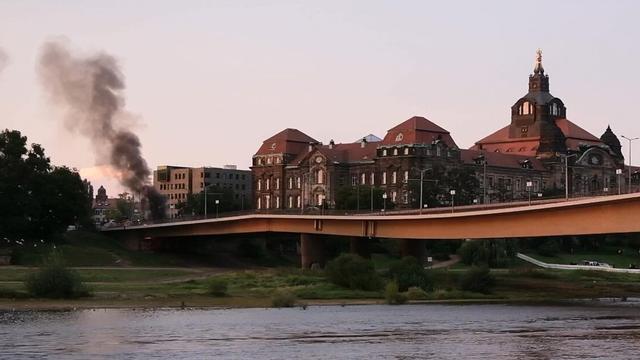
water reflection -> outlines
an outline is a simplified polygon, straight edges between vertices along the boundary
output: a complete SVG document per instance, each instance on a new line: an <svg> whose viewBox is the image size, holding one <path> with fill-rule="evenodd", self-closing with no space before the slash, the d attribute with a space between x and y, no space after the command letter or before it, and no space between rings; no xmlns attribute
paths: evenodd
<svg viewBox="0 0 640 360"><path fill-rule="evenodd" d="M360 358L365 359L388 358L393 359L426 358L460 359L558 359L569 358L636 359L640 352L640 311L635 307L470 305L464 306L435 305L412 305L408 306L375 306L311 307L307 310L293 309L181 310L90 310L63 312L0 312L0 358L101 358L118 359L151 358L196 359L202 358L311 359Z"/></svg>

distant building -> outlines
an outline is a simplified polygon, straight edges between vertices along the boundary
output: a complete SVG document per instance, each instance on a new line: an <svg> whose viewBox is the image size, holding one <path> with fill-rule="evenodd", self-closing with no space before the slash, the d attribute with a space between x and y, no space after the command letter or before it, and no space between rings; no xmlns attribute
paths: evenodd
<svg viewBox="0 0 640 360"><path fill-rule="evenodd" d="M93 200L92 209L93 207L93 220L96 225L101 225L111 220L109 217L109 213L117 209L117 202L118 198L108 198L106 191L106 189L101 185L97 192L97 194Z"/></svg>
<svg viewBox="0 0 640 360"><path fill-rule="evenodd" d="M388 130L383 139L370 135L352 143L336 144L332 139L327 146L296 129L286 129L265 140L253 157L252 168L253 175L254 205L257 209L294 209L304 206L335 205L336 192L340 187L365 185L382 188L390 200L398 207L410 207L411 199L417 196L410 191L409 180L419 178L419 170L437 167L449 169L458 167L472 169L479 181L478 202L499 202L525 199L531 192L563 196L566 174L571 195L585 196L617 192L617 184L627 180L627 173L619 140L609 126L599 139L567 119L564 102L549 93L549 79L542 66L541 52L538 52L533 74L529 76L528 92L511 107L511 124L478 141L469 149L460 149L448 131L423 117L413 117ZM633 169L636 181L640 181L637 169ZM616 174L616 169L626 169L622 175Z"/></svg>
<svg viewBox="0 0 640 360"><path fill-rule="evenodd" d="M205 186L214 186L220 189L227 189L232 190L235 199L241 208L248 209L252 207L252 188L251 171L247 170L238 170L235 165L226 165L222 168L212 167L200 167L196 168L175 166L160 166L154 171L153 182L154 188L166 198L166 216L172 219L181 215L177 205L182 202L186 202L189 194L199 194L203 191Z"/></svg>

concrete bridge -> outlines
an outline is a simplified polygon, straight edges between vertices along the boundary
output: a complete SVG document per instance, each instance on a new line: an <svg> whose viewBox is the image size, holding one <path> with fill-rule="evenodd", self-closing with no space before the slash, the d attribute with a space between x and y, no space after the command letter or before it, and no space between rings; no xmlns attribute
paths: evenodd
<svg viewBox="0 0 640 360"><path fill-rule="evenodd" d="M318 235L334 235L350 237L352 251L362 253L367 239L374 238L398 239L401 243L401 249L404 254L415 254L419 251L419 240L440 239L484 239L625 233L640 232L640 193L634 193L558 202L491 209L486 209L481 206L471 207L459 212L409 215L361 215L347 216L325 215L284 215L256 214L222 218L105 229L104 232L129 242L151 242L163 238L260 233L300 233L302 262L303 268L317 261L322 262L322 245Z"/></svg>

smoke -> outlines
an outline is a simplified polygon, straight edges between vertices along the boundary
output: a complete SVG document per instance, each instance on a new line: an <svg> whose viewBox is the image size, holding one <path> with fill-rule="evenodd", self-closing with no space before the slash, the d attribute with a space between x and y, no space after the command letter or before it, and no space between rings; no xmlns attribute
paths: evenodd
<svg viewBox="0 0 640 360"><path fill-rule="evenodd" d="M9 62L9 57L7 53L1 48L0 49L0 74L8 64Z"/></svg>
<svg viewBox="0 0 640 360"><path fill-rule="evenodd" d="M133 192L140 194L148 199L160 197L149 184L148 180L151 172L141 153L141 143L136 134L124 128L123 121L132 117L126 112L124 95L125 81L117 60L112 56L103 52L84 56L73 53L64 41L52 41L44 44L42 48L38 68L41 83L50 96L52 102L66 112L66 125L69 130L80 133L91 140L98 163L111 165L119 175L119 182Z"/></svg>

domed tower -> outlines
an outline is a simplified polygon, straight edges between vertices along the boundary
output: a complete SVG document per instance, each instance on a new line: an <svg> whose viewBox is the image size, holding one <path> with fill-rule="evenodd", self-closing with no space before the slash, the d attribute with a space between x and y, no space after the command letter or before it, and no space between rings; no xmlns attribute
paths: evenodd
<svg viewBox="0 0 640 360"><path fill-rule="evenodd" d="M542 158L554 156L557 152L566 152L565 136L561 130L556 124L555 119L566 118L566 109L562 101L549 93L549 76L545 74L542 62L542 51L538 49L536 53L536 59L533 73L529 77L529 91L512 106L512 119L509 131L509 138L539 138L539 146L537 150L537 155Z"/></svg>
<svg viewBox="0 0 640 360"><path fill-rule="evenodd" d="M621 151L621 144L618 138L613 132L609 125L606 130L600 138L601 141L607 145L608 145L617 160L624 161L624 157Z"/></svg>

